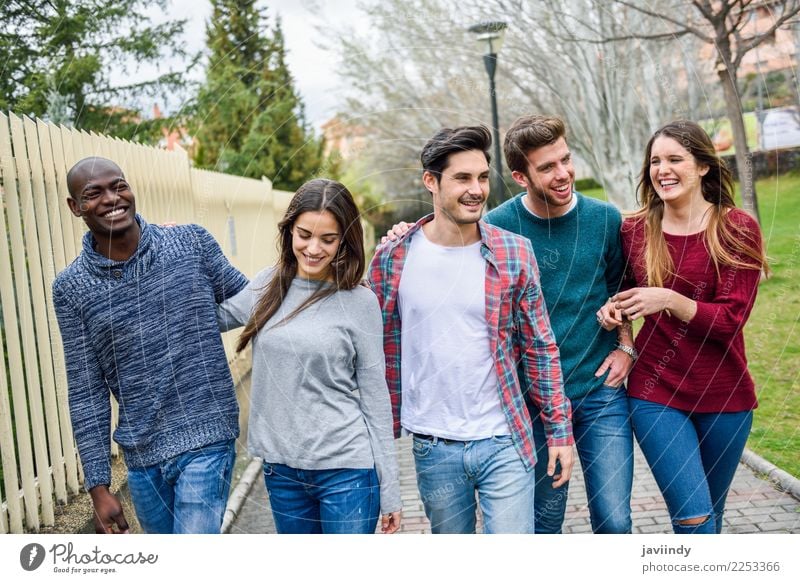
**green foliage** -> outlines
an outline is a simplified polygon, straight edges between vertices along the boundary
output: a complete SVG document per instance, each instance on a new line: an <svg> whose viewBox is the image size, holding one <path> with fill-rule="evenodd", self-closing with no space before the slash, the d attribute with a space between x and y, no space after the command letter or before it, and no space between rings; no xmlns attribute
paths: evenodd
<svg viewBox="0 0 800 583"><path fill-rule="evenodd" d="M212 0L213 13L206 30L210 58L205 83L198 94L194 117L195 135L200 142L194 159L198 166L256 178L263 176L270 178L277 189L294 190L318 170L322 160L321 145L305 122L301 101L293 86L293 80L287 66L283 34L279 21L271 28L265 10L257 7L255 0Z"/></svg>
<svg viewBox="0 0 800 583"><path fill-rule="evenodd" d="M582 192L588 190L592 190L602 188L602 185L593 178L589 177L590 178L586 178L575 180L574 185L575 190Z"/></svg>
<svg viewBox="0 0 800 583"><path fill-rule="evenodd" d="M751 372L756 382L759 406L755 413L752 432L748 443L749 447L773 463L796 477L800 477L800 460L797 455L800 444L800 434L797 430L800 419L800 387L798 373L800 369L800 238L797 227L800 222L800 175L775 176L758 182L762 229L773 274L759 286L758 297L745 331L748 360Z"/></svg>
<svg viewBox="0 0 800 583"><path fill-rule="evenodd" d="M167 0L96 0L89 2L74 0L29 0L4 2L0 35L0 109L22 114L53 118L61 123L68 121L77 128L110 133L122 137L133 137L140 132L138 112L114 106L142 96L154 96L160 92L173 92L183 86L182 73L170 72L149 81L121 86L112 84L109 75L111 68L128 74L128 64L157 63L166 56L187 56L179 41L186 21L173 21L153 26L143 12L154 4L164 8Z"/></svg>
<svg viewBox="0 0 800 583"><path fill-rule="evenodd" d="M393 224L392 205L385 202L381 186L369 172L366 161L358 155L347 161L342 160L337 151L333 152L329 158L327 167L324 172L324 177L338 180L344 184L353 195L363 218L371 224L381 233L388 229Z"/></svg>
<svg viewBox="0 0 800 583"><path fill-rule="evenodd" d="M738 83L743 112L757 111L759 106L763 109L793 105L797 104L797 89L794 84L794 73L790 70L772 71L759 75L751 73L740 79Z"/></svg>

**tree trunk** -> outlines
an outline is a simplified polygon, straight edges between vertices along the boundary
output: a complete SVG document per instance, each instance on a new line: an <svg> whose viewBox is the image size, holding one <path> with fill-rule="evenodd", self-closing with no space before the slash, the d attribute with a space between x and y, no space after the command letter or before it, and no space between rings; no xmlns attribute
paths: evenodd
<svg viewBox="0 0 800 583"><path fill-rule="evenodd" d="M727 67L719 66L718 73L723 89L727 113L733 133L737 171L740 183L743 209L750 213L760 224L752 156L747 145L744 122L740 106L738 93L735 83L735 77Z"/></svg>

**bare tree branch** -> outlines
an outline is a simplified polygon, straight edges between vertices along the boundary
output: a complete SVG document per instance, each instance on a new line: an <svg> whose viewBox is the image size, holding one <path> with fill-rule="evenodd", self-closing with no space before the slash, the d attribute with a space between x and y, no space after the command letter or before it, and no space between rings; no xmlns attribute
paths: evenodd
<svg viewBox="0 0 800 583"><path fill-rule="evenodd" d="M783 14L777 19L773 23L766 31L745 39L741 44L737 46L737 59L739 54L743 55L773 36L778 29L786 23L800 11L800 6L797 2L793 2L793 9L789 10L785 10Z"/></svg>
<svg viewBox="0 0 800 583"><path fill-rule="evenodd" d="M704 40L709 43L713 43L714 39L699 29L675 18L670 17L662 13L656 12L637 5L631 2L624 0L615 0L616 4L621 4L648 16L669 22L674 25Z"/></svg>
<svg viewBox="0 0 800 583"><path fill-rule="evenodd" d="M709 21L713 20L713 8L709 0L699 1L701 0L693 0L692 3L705 19Z"/></svg>
<svg viewBox="0 0 800 583"><path fill-rule="evenodd" d="M646 34L634 34L618 36L611 36L600 39L592 39L580 37L568 37L558 36L559 40L575 42L581 42L595 44L606 44L610 42L616 42L628 40L668 40L675 39L688 34L694 34L689 30L680 30L662 33Z"/></svg>

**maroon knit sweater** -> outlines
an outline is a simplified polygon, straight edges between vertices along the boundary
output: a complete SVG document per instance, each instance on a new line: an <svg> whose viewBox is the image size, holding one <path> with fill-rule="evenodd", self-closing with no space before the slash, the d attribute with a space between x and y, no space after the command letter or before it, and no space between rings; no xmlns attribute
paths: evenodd
<svg viewBox="0 0 800 583"><path fill-rule="evenodd" d="M760 270L722 266L718 276L705 246L702 232L686 236L664 235L678 275L665 282L665 286L697 302L697 313L688 323L662 312L647 316L634 344L640 355L629 376L628 394L633 397L670 406L680 410L702 412L736 412L754 409L757 405L753 381L747 368L743 330L754 303L760 278ZM647 286L644 263L644 220L627 219L622 226L623 251L628 263L626 288ZM746 229L742 236L760 247L761 237L757 223L742 210L732 210L729 215L733 222Z"/></svg>

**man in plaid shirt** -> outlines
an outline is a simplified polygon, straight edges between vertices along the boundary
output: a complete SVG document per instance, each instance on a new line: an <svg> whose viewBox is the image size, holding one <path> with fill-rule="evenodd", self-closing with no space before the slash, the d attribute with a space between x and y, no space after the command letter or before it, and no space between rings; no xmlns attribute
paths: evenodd
<svg viewBox="0 0 800 583"><path fill-rule="evenodd" d="M481 126L441 130L422 148L423 184L432 193L434 213L420 220L404 236L379 248L370 266L370 282L383 310L387 377L393 408L396 435L400 435L401 427L413 435L413 448L420 493L434 533L475 533L477 490L486 533L530 533L534 531L535 450L531 422L517 368L526 375L532 398L541 410L548 444L548 472L555 488L569 480L573 462L570 405L563 392L559 357L541 293L535 258L529 240L479 221L488 195L490 132ZM562 470L556 474L556 461Z"/></svg>

